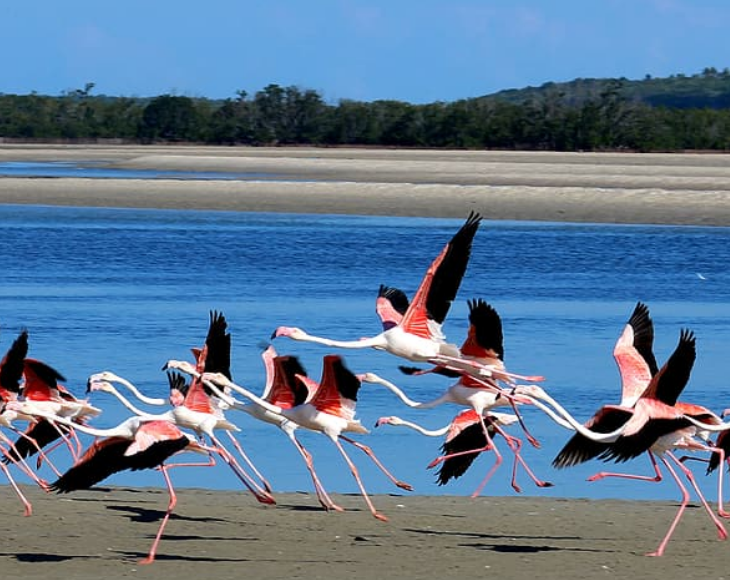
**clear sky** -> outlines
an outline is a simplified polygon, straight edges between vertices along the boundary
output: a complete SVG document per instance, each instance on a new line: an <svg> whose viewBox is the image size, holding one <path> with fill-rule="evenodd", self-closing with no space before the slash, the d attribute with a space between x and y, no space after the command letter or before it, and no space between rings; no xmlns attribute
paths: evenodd
<svg viewBox="0 0 730 580"><path fill-rule="evenodd" d="M95 83L93 93L120 96L153 96L170 94L216 98L234 97L239 89L254 93L271 83L317 90L327 102L335 104L340 99L372 100L395 99L413 103L446 102L492 93L500 90L589 77L624 77L636 80L648 75L695 74L710 66L721 70L730 66L730 0L21 0L4 0L0 12L0 93L37 93L55 95Z"/></svg>

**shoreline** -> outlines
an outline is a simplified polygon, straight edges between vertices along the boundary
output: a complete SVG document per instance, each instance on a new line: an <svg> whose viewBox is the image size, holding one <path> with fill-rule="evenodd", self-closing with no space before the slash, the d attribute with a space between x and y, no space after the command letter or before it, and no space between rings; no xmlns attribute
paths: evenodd
<svg viewBox="0 0 730 580"><path fill-rule="evenodd" d="M0 177L0 203L88 207L171 209L460 218L475 209L491 220L632 224L730 226L730 165L726 154L647 154L348 149L213 147L175 146L56 146L0 144L0 162L69 162L100 168L241 173L243 179L225 180Z"/></svg>
<svg viewBox="0 0 730 580"><path fill-rule="evenodd" d="M34 515L24 518L18 501L6 485L6 493L1 496L9 545L1 554L4 578L116 578L138 573L147 578L169 578L172 573L230 579L244 574L254 578L312 578L433 577L447 575L497 575L501 578L535 577L576 580L607 573L618 576L684 578L690 568L695 576L719 578L727 574L723 554L728 544L718 541L713 527L701 506L687 510L662 558L647 558L644 553L655 549L677 510L675 502L559 499L520 497L484 497L375 495L372 500L390 519L383 523L372 518L358 495L333 495L348 510L343 513L322 512L312 494L296 493L276 494L277 506L259 506L248 494L178 488L178 503L161 542L155 564L139 567L137 560L146 555L168 501L164 488L126 488L104 487L62 496L48 495L34 488L24 489L34 506Z"/></svg>

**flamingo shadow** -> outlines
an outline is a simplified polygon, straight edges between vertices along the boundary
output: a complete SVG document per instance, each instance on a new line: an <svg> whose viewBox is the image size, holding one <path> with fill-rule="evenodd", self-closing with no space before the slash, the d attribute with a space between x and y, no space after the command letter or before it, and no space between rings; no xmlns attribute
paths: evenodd
<svg viewBox="0 0 730 580"><path fill-rule="evenodd" d="M86 559L90 559L94 557L90 556L67 556L55 554L23 553L14 553L12 554L4 554L6 555L15 557L19 562L36 563L55 563L69 560Z"/></svg>
<svg viewBox="0 0 730 580"><path fill-rule="evenodd" d="M582 541L586 539L579 536L516 535L510 534L494 534L471 532L439 531L407 528L403 531L427 535L465 537L486 540L494 540L495 542L458 543L457 546L504 553L534 553L560 551L605 553L615 551L571 546L541 545L529 544L525 543L519 544L515 543L516 540L533 541L541 540L555 542Z"/></svg>
<svg viewBox="0 0 730 580"><path fill-rule="evenodd" d="M125 505L108 505L105 509L121 512L125 512L130 514L130 520L137 522L153 522L161 520L164 516L166 512L163 510L150 509ZM211 522L230 523L230 521L222 518L185 516L173 512L170 516L170 520L174 520L192 522Z"/></svg>

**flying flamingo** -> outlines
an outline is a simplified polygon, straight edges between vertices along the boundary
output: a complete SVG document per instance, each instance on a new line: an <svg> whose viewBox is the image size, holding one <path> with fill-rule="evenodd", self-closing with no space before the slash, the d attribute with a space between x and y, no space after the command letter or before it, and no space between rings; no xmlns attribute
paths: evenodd
<svg viewBox="0 0 730 580"><path fill-rule="evenodd" d="M416 423L394 416L381 417L376 423L377 427L384 425L402 426L410 428L426 436L434 437L447 436L441 448L444 456L449 458L439 462L441 466L437 474L437 484L442 485L463 475L478 456L471 450L485 447L488 443L484 437L479 418L473 409L467 409L457 414L450 424L440 429L430 430ZM515 415L494 412L490 412L484 417L492 442L495 434L500 434L513 445L520 446L519 440L506 434L502 427L519 422ZM496 470L496 464L479 485L471 497L477 497ZM517 492L521 491L516 482L516 466L521 457L516 453L512 474L512 486ZM524 461L522 466L531 473ZM434 466L438 463L434 461L428 467ZM546 487L552 484L543 482ZM533 480L538 479L531 474Z"/></svg>
<svg viewBox="0 0 730 580"><path fill-rule="evenodd" d="M691 448L697 429L696 423L675 406L678 397L687 384L696 355L695 337L689 330L683 330L677 347L666 363L654 376L633 407L604 407L590 420L595 430L611 429L621 422L624 430L617 440L597 451L593 446L586 452L579 437L573 437L558 455L553 463L557 467L574 465L592 457L620 462L626 461L647 452L657 472L656 456L663 463L681 490L682 498L680 507L666 534L655 551L646 555L655 556L662 555L689 501L689 493L670 462L674 463L689 480L718 531L719 539L727 539L727 533L722 524L713 513L697 485L691 472L673 455L672 450L678 447ZM626 474L601 473L591 479L611 476L656 481L656 478Z"/></svg>
<svg viewBox="0 0 730 580"><path fill-rule="evenodd" d="M115 473L125 470L159 469L165 481L170 497L167 509L148 554L140 563L149 564L154 561L164 529L177 502L177 498L168 473L169 468L181 466L208 465L192 463L166 464L165 462L173 455L183 451L191 451L206 454L218 451L203 445L168 421L158 420L148 421L135 418L124 422L115 428L103 430L75 427L104 439L97 439L86 451L77 463L49 487L59 493L66 493L91 487Z"/></svg>
<svg viewBox="0 0 730 580"><path fill-rule="evenodd" d="M366 434L368 430L355 418L355 410L357 395L361 382L361 377L352 373L344 364L341 357L334 355L326 355L323 360L322 377L316 392L309 401L286 408L272 404L229 380L220 374L204 373L201 378L211 389L230 388L238 392L266 410L279 415L309 430L321 432L331 440L345 459L367 505L374 517L387 522L387 517L377 511L369 498L356 468L340 442L341 439L357 447L367 454L394 484L403 489L412 490L412 486L394 478L384 467L368 447L344 435L347 432ZM219 390L219 395L230 404L235 404L234 400Z"/></svg>
<svg viewBox="0 0 730 580"><path fill-rule="evenodd" d="M368 348L387 351L394 355L413 361L437 364L460 362L461 355L456 345L445 342L442 325L459 288L468 264L473 240L482 219L480 215L472 212L464 224L445 246L429 267L413 299L404 314L400 314L389 299L382 294L388 288L381 286L380 297L386 300L376 301L376 308L385 328L383 332L373 337L350 341L335 340L311 335L296 327L279 326L272 334L272 338L283 337L317 343L332 347L357 349ZM400 291L396 291L401 302L405 295ZM390 313L385 313L381 308L391 308Z"/></svg>

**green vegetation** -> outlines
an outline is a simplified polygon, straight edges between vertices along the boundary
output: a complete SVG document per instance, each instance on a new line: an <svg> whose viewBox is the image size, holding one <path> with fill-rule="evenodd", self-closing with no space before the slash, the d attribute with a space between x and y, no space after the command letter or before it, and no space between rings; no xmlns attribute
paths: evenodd
<svg viewBox="0 0 730 580"><path fill-rule="evenodd" d="M708 68L696 75L632 81L625 79L578 79L565 83L548 83L538 88L505 91L473 99L417 105L399 101L362 102L345 99L334 105L325 103L316 91L272 84L250 96L242 90L233 99L217 100L169 95L146 98L92 96L93 83L58 96L0 94L0 137L9 139L87 141L111 139L136 143L187 142L218 144L272 145L283 144L516 149L574 151L581 150L630 150L635 151L730 150L730 71Z"/></svg>

